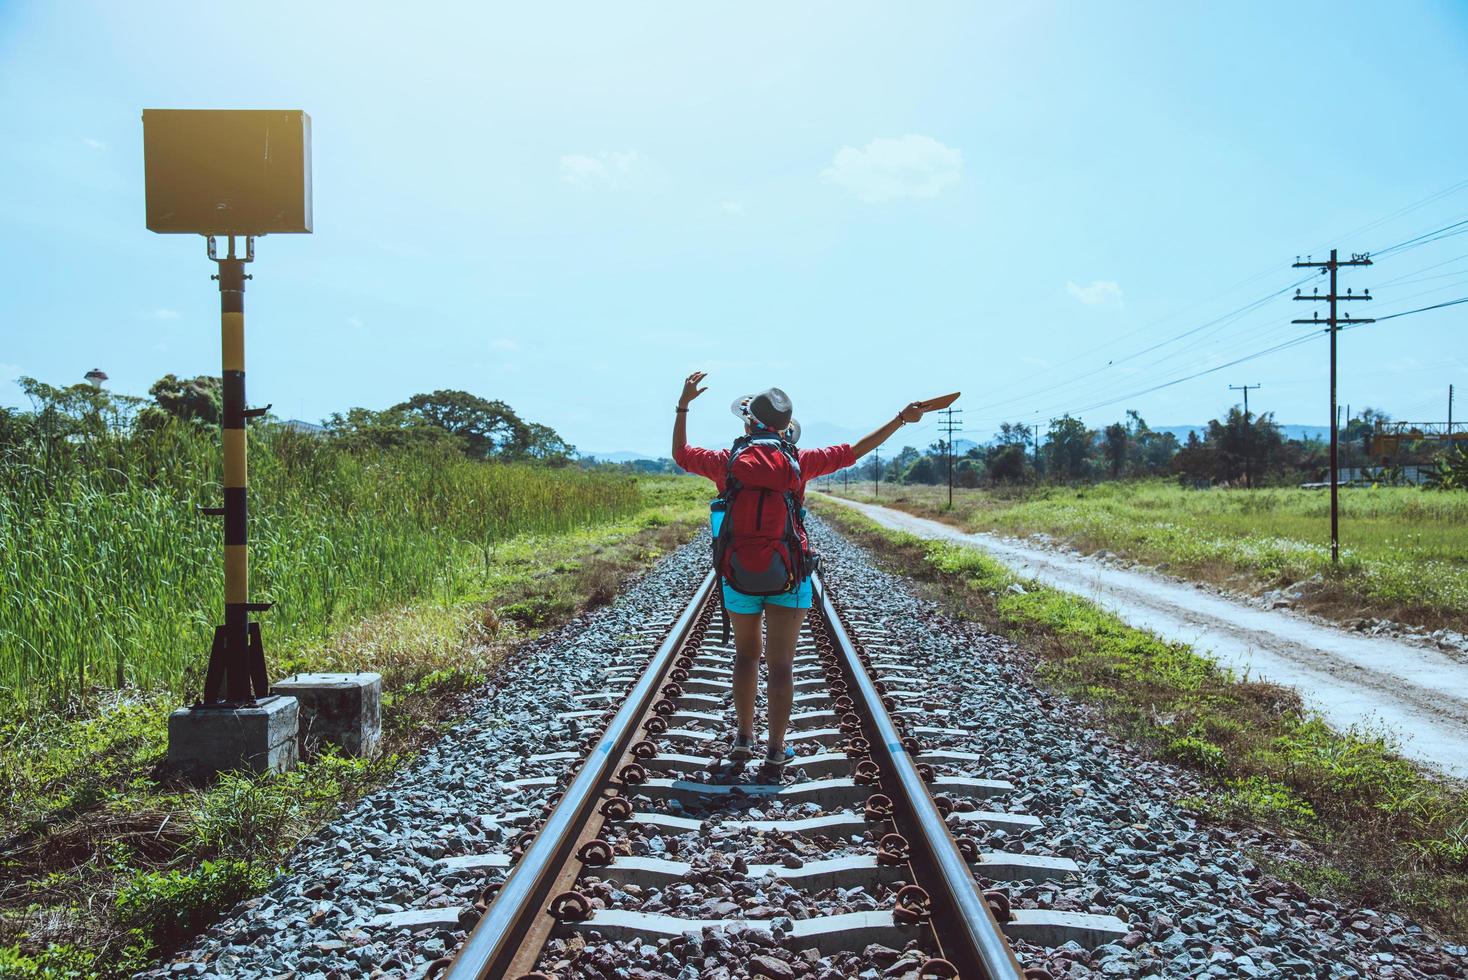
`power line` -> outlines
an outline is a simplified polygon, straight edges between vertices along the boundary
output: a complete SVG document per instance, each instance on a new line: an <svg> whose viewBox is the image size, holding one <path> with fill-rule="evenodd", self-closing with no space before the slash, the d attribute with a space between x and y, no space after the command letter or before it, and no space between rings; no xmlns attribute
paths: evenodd
<svg viewBox="0 0 1468 980"><path fill-rule="evenodd" d="M1427 306L1415 309L1377 317L1372 321L1362 321L1360 323L1377 322L1447 307L1468 303L1468 296Z"/></svg>

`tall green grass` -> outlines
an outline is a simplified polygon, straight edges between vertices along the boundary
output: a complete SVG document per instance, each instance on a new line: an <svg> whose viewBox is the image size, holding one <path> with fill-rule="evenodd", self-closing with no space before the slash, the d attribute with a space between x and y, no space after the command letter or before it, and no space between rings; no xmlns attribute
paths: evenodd
<svg viewBox="0 0 1468 980"><path fill-rule="evenodd" d="M124 435L108 434L59 452L13 447L0 458L0 709L14 714L56 709L102 687L193 690L202 674L214 625L222 615L222 531L219 519L200 515L197 508L221 502L218 434L182 424ZM448 451L348 452L321 438L273 427L250 430L251 597L276 603L263 618L267 649L294 648L323 636L343 622L390 605L435 594L449 599L474 585L474 570L485 566L496 543L516 535L562 532L632 513L639 506L639 490L632 478L525 464L481 463Z"/></svg>

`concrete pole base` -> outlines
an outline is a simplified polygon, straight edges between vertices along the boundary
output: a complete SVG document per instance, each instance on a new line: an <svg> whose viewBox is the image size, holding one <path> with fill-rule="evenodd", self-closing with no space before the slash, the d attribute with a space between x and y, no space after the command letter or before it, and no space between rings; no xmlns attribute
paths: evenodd
<svg viewBox="0 0 1468 980"><path fill-rule="evenodd" d="M335 744L344 755L370 758L377 754L381 737L381 703L382 679L380 673L302 673L277 681L272 687L273 692L294 697L300 704L299 732L303 750L309 754L316 752L323 743Z"/></svg>
<svg viewBox="0 0 1468 980"><path fill-rule="evenodd" d="M206 778L222 771L241 770L258 774L287 771L295 767L298 757L297 735L299 716L298 701L293 697L269 696L248 707L208 707L180 708L171 713L168 723L167 763L193 778Z"/></svg>

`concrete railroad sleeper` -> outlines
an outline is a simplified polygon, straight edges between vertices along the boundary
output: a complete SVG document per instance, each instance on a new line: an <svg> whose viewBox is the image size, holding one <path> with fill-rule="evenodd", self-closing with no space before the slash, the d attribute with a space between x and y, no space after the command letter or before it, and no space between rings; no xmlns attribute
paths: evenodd
<svg viewBox="0 0 1468 980"><path fill-rule="evenodd" d="M857 643L869 621L843 616L818 575L815 582L816 607L797 648L794 705L788 742L837 748L799 756L791 765L805 770L807 781L783 782L755 764L750 782L709 782L649 776L649 769L681 774L718 773L730 766L707 746L721 737L699 726L722 727L731 681L731 647L719 643L711 628L715 575L709 573L633 682L635 663L607 667L608 687L631 682L625 694L611 690L589 694L581 703L616 706L568 712L560 720L604 717L608 727L586 745L587 753L566 788L551 795L538 828L520 835L511 854L471 855L448 859L456 868L511 869L503 884L490 884L475 909L433 909L395 914L391 925L428 925L479 918L455 957L435 961L425 976L461 980L547 978L536 968L547 940L568 930L654 942L709 930L745 929L773 933L786 947L859 951L872 942L901 948L915 938L936 955L920 966L919 976L1016 980L1049 977L1043 969L1022 969L1005 935L1052 947L1071 941L1090 947L1117 940L1128 928L1113 916L1010 908L1005 891L982 891L974 875L993 881L1069 877L1080 871L1070 859L1001 852L983 853L972 838L953 834L971 826L1026 830L1040 824L1032 815L980 809L973 801L1013 791L1006 781L936 774L934 765L981 765L982 755L922 748L920 737L956 733L933 725L922 705L922 680L890 642ZM748 864L748 879L772 877L802 889L872 888L902 880L889 908L789 919L698 919L600 906L575 889L583 871L627 884L663 886L699 880L695 865L659 857L615 855L605 835L622 820L674 834L700 830L706 822L666 810L638 811L633 798L694 802L774 797L850 808L803 819L722 821L724 828L812 835L863 835L880 842L875 853L840 856L800 864ZM574 753L550 753L529 761L574 764ZM507 785L565 785L555 777L531 777ZM679 743L666 751L659 741Z"/></svg>

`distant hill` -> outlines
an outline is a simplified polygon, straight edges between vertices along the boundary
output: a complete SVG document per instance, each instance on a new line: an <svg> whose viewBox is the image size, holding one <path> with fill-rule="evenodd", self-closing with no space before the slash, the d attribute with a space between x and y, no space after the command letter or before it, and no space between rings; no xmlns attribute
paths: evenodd
<svg viewBox="0 0 1468 980"><path fill-rule="evenodd" d="M635 451L624 451L602 452L582 452L579 457L584 460L590 460L594 459L601 462L620 463L642 460L655 460L659 457Z"/></svg>

